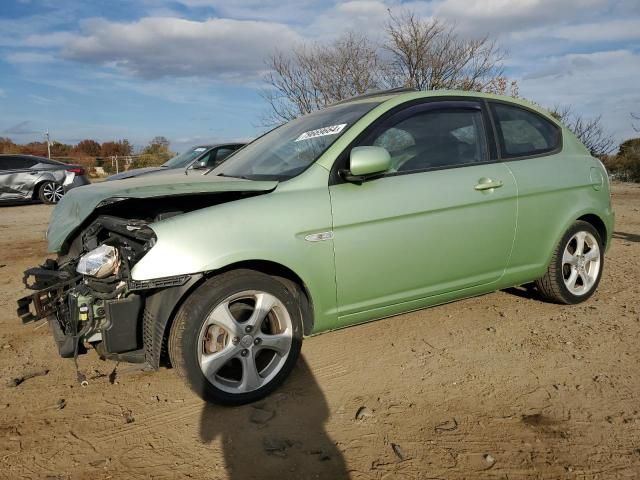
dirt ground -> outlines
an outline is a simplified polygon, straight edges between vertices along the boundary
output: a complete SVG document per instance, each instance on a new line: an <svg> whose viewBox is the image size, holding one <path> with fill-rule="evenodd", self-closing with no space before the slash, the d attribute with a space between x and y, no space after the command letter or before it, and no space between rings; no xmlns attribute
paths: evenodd
<svg viewBox="0 0 640 480"><path fill-rule="evenodd" d="M21 271L42 261L45 250L43 237L51 207L40 205L0 207L0 478L117 479L263 479L341 479L530 478L563 479L640 478L640 185L615 185L613 198L617 219L613 244L606 258L604 276L597 294L584 305L566 307L542 303L523 290L513 289L306 339L302 360L289 381L275 394L257 405L229 408L206 405L191 393L170 369L147 373L130 365L99 361L94 351L78 359L80 368L90 380L87 387L77 385L73 361L60 359L44 322L22 326L14 312L15 300L22 294ZM17 385L15 380L31 373L41 373Z"/></svg>

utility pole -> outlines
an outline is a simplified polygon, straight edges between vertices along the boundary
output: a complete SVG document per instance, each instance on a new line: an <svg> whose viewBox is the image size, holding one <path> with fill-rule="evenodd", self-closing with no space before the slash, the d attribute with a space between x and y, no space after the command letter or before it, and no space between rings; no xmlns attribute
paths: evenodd
<svg viewBox="0 0 640 480"><path fill-rule="evenodd" d="M50 147L51 146L50 139L49 130L47 129L45 133L45 136L47 144L47 154L49 159L51 158L51 154Z"/></svg>

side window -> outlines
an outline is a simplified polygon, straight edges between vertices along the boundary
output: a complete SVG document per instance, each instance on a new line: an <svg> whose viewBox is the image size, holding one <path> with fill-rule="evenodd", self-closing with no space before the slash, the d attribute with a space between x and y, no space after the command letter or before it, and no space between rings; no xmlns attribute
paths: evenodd
<svg viewBox="0 0 640 480"><path fill-rule="evenodd" d="M0 170L7 170L22 169L29 168L35 165L37 163L33 159L16 156L9 156L5 157L0 157Z"/></svg>
<svg viewBox="0 0 640 480"><path fill-rule="evenodd" d="M204 163L207 167L208 168L214 165L214 161L216 153L216 149L213 149L203 155L198 159L196 163L200 164L204 162Z"/></svg>
<svg viewBox="0 0 640 480"><path fill-rule="evenodd" d="M391 172L406 172L453 167L485 162L488 160L486 140L483 126L481 109L446 107L420 110L412 114L400 112L376 128L360 145L368 145L384 147L389 151L392 159Z"/></svg>
<svg viewBox="0 0 640 480"><path fill-rule="evenodd" d="M510 158L543 154L557 149L560 144L560 129L550 121L535 113L519 107L504 104L492 103L491 107L497 129L503 158Z"/></svg>
<svg viewBox="0 0 640 480"><path fill-rule="evenodd" d="M211 150L207 155L207 157L201 160L206 160L206 164L208 168L211 168L217 166L222 163L227 156L231 154L234 150L230 148L224 147Z"/></svg>
<svg viewBox="0 0 640 480"><path fill-rule="evenodd" d="M222 161L226 159L226 157L230 155L235 149L229 148L218 148L217 153L215 158L216 164L221 163Z"/></svg>

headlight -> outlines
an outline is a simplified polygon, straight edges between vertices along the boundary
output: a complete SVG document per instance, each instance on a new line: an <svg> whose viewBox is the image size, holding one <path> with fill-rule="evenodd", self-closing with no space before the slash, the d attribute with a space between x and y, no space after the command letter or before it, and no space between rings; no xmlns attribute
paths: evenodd
<svg viewBox="0 0 640 480"><path fill-rule="evenodd" d="M79 261L76 270L80 274L91 276L98 278L104 278L114 273L117 269L119 265L119 258L118 251L115 247L104 244L82 256Z"/></svg>

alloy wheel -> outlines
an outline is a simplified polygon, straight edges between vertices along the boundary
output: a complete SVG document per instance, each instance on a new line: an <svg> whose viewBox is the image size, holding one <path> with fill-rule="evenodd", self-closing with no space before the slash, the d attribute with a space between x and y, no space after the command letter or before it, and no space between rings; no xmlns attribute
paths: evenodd
<svg viewBox="0 0 640 480"><path fill-rule="evenodd" d="M58 203L64 195L64 190L62 186L53 182L49 182L43 186L42 194L48 203Z"/></svg>
<svg viewBox="0 0 640 480"><path fill-rule="evenodd" d="M601 266L601 256L599 244L595 236L588 232L584 231L579 231L570 238L564 250L562 260L562 273L564 282L567 289L574 295L579 296L587 294L593 287L597 281Z"/></svg>
<svg viewBox="0 0 640 480"><path fill-rule="evenodd" d="M198 346L198 358L201 371L214 386L229 393L246 393L256 390L270 382L283 367L291 349L293 334L292 320L284 304L275 296L266 292L251 290L232 295L220 303L213 309L204 322L199 335Z"/></svg>

